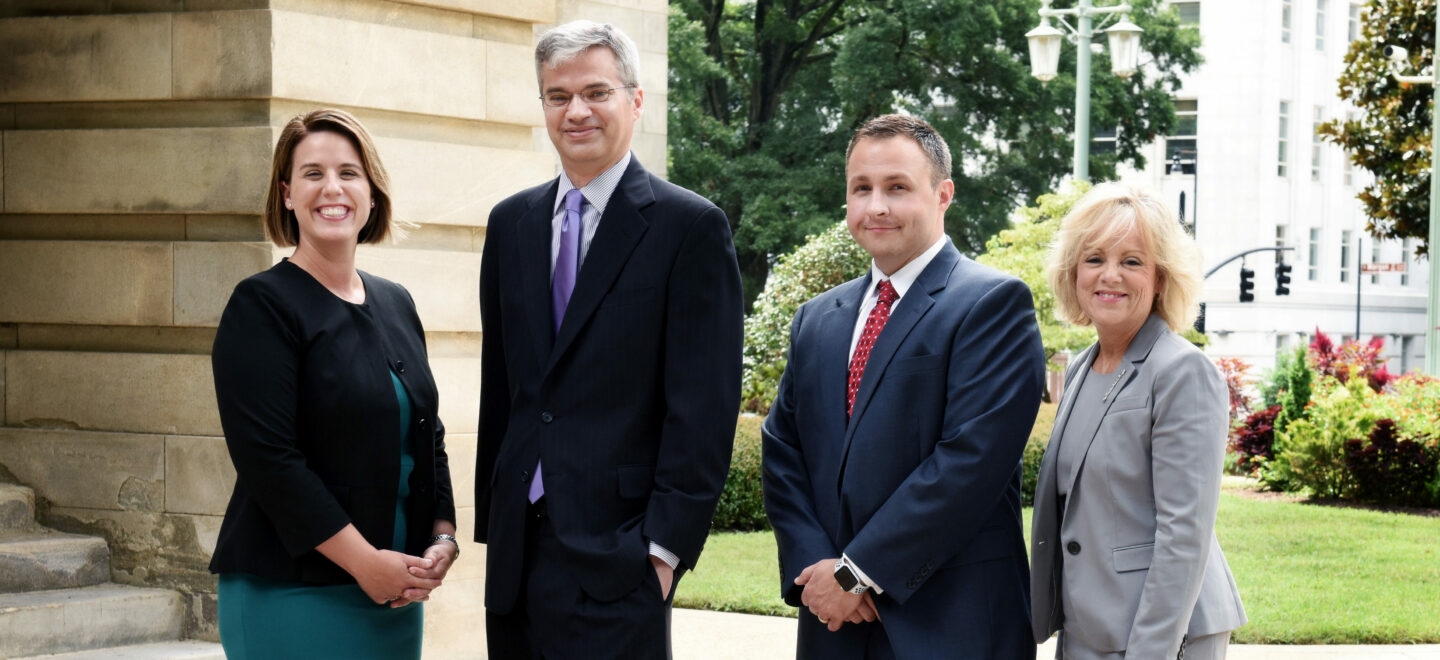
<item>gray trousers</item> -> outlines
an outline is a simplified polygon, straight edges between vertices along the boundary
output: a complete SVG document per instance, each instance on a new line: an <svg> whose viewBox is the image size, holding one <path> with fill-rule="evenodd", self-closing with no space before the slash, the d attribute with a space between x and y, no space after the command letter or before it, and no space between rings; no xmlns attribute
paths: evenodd
<svg viewBox="0 0 1440 660"><path fill-rule="evenodd" d="M1199 637L1189 638L1183 646L1183 660L1221 660L1225 658L1231 632L1225 632ZM1108 652L1098 651L1085 646L1077 639L1061 630L1056 649L1056 660L1122 660L1126 658L1125 652ZM1169 659L1138 659L1134 660L1171 660Z"/></svg>

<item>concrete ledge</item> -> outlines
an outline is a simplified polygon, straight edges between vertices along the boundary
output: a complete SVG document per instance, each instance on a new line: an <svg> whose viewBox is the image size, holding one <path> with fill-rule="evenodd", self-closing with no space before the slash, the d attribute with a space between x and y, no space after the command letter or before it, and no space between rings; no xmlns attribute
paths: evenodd
<svg viewBox="0 0 1440 660"><path fill-rule="evenodd" d="M174 591L110 585L92 587L0 595L0 639L6 640L6 653L20 656L73 651L177 639L181 631L181 596Z"/></svg>
<svg viewBox="0 0 1440 660"><path fill-rule="evenodd" d="M0 278L5 284L0 290L0 321L15 322L115 324L120 325L169 325L172 321L172 249L168 243L57 241L0 241Z"/></svg>
<svg viewBox="0 0 1440 660"><path fill-rule="evenodd" d="M222 436L215 399L210 361L206 355L13 351L7 357L6 419L10 425L129 432Z"/></svg>
<svg viewBox="0 0 1440 660"><path fill-rule="evenodd" d="M164 501L164 442L161 436L8 428L0 428L0 464L52 505L114 510L161 511Z"/></svg>
<svg viewBox="0 0 1440 660"><path fill-rule="evenodd" d="M0 592L17 592L72 588L98 584L109 581L109 552L104 540L96 537L61 533L45 530L14 533L0 533Z"/></svg>

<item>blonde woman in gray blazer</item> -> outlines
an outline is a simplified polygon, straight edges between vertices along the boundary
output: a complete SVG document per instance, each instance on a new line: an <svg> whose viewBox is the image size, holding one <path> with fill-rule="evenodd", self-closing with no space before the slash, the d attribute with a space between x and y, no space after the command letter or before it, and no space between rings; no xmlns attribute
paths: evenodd
<svg viewBox="0 0 1440 660"><path fill-rule="evenodd" d="M1219 370L1194 346L1174 332L1193 323L1201 280L1198 250L1162 202L1145 192L1106 183L1087 193L1064 219L1051 254L1048 274L1061 320L1096 327L1098 341L1080 354L1067 370L1064 394L1038 479L1032 525L1032 621L1037 644L1061 631L1057 656L1066 660L1119 659L1224 658L1230 632L1247 621L1239 595L1214 533L1227 423L1228 395Z"/></svg>

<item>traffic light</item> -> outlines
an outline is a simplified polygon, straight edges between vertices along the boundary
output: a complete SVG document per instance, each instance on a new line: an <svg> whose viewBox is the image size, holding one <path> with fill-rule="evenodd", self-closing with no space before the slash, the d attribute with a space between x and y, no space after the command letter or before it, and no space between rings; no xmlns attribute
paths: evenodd
<svg viewBox="0 0 1440 660"><path fill-rule="evenodd" d="M1253 292L1254 286L1254 271L1242 266L1240 273L1240 289L1239 300L1243 303L1255 301Z"/></svg>
<svg viewBox="0 0 1440 660"><path fill-rule="evenodd" d="M1277 257L1277 261L1275 267L1275 279L1276 283L1275 294L1278 296L1289 295L1290 292L1289 285L1291 278L1290 274L1293 268L1291 265L1284 263L1283 258Z"/></svg>

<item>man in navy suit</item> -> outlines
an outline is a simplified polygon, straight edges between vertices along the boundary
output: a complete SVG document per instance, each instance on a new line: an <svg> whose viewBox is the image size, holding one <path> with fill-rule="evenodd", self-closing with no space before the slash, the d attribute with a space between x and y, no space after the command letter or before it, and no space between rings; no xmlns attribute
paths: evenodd
<svg viewBox="0 0 1440 660"><path fill-rule="evenodd" d="M564 169L556 179L508 198L495 207L489 219L481 266L482 374L476 481L476 541L487 544L487 639L490 658L666 658L669 653L669 617L675 580L698 560L727 473L739 400L742 305L738 268L726 215L710 202L646 172L629 148L643 104L634 42L614 27L583 21L559 26L542 36L535 51L547 130Z"/></svg>
<svg viewBox="0 0 1440 660"><path fill-rule="evenodd" d="M1029 289L1019 280L963 258L943 232L944 214L954 195L949 149L928 122L893 114L872 119L855 134L847 151L847 224L856 241L874 258L871 271L802 305L792 324L789 359L764 430L764 501L779 544L783 598L800 607L797 656L801 658L1034 659L1036 647L1029 634L1029 576L1021 526L1020 459L1043 392L1044 356Z"/></svg>

